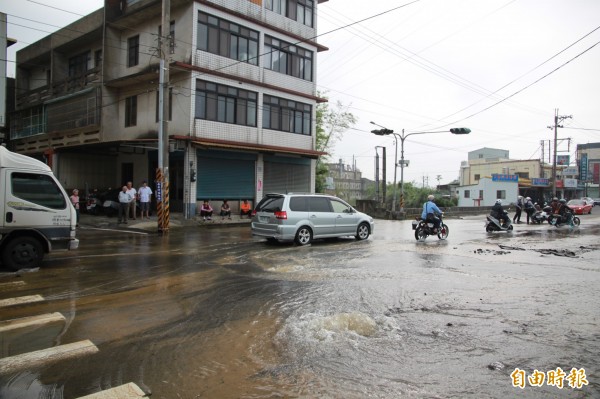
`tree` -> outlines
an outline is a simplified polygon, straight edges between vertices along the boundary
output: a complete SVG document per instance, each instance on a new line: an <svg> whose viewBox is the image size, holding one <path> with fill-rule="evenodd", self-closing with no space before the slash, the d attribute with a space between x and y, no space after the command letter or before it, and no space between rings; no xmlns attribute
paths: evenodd
<svg viewBox="0 0 600 399"><path fill-rule="evenodd" d="M328 102L318 104L316 110L316 150L328 153L328 154L318 158L316 170L316 192L324 192L325 186L325 178L327 177L328 171L326 164L329 159L329 153L335 141L342 138L342 133L354 126L357 121L356 117L348 111L350 105L346 106L338 100L333 108ZM327 98L325 94L317 93L319 97Z"/></svg>

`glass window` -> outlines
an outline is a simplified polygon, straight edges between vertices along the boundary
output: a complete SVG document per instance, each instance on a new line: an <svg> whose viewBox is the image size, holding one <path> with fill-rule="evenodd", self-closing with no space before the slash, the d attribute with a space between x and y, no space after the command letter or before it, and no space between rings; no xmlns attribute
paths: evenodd
<svg viewBox="0 0 600 399"><path fill-rule="evenodd" d="M65 209L67 204L62 192L54 180L50 176L42 174L14 172L11 176L11 189L14 196L33 203L52 209Z"/></svg>
<svg viewBox="0 0 600 399"><path fill-rule="evenodd" d="M216 84L198 80L196 92L196 101L195 118L248 126L256 126L257 113L256 93L224 85Z"/></svg>
<svg viewBox="0 0 600 399"><path fill-rule="evenodd" d="M333 211L337 213L348 213L351 211L350 210L349 206L345 204L340 201L331 199L333 200L330 200Z"/></svg>
<svg viewBox="0 0 600 399"><path fill-rule="evenodd" d="M69 68L68 73L69 77L75 77L84 75L88 70L94 68L91 64L91 51L87 51L77 55L69 59Z"/></svg>
<svg viewBox="0 0 600 399"><path fill-rule="evenodd" d="M126 97L125 106L125 127L129 127L137 125L137 96Z"/></svg>
<svg viewBox="0 0 600 399"><path fill-rule="evenodd" d="M128 39L128 55L127 66L130 67L138 65L139 61L139 35L138 35Z"/></svg>
<svg viewBox="0 0 600 399"><path fill-rule="evenodd" d="M198 49L226 57L255 65L258 65L258 44L259 32L251 30L247 28L220 18L199 12L198 21L198 30L197 45Z"/></svg>
<svg viewBox="0 0 600 399"><path fill-rule="evenodd" d="M332 212L332 210L330 206L329 199L324 197L309 197L309 202L310 212Z"/></svg>
<svg viewBox="0 0 600 399"><path fill-rule="evenodd" d="M308 202L308 197L291 197L289 206L291 211L307 212L309 211Z"/></svg>
<svg viewBox="0 0 600 399"><path fill-rule="evenodd" d="M265 36L264 63L265 68L278 72L306 80L312 81L312 63L313 53L310 51L271 37Z"/></svg>
<svg viewBox="0 0 600 399"><path fill-rule="evenodd" d="M311 113L312 109L310 105L266 95L263 95L263 128L284 131L306 135L311 135Z"/></svg>

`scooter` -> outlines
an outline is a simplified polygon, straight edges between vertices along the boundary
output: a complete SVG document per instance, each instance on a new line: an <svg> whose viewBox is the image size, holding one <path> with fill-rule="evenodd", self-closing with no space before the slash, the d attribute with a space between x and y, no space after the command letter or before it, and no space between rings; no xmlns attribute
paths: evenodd
<svg viewBox="0 0 600 399"><path fill-rule="evenodd" d="M552 208L549 206L545 206L542 211L537 211L532 215L531 219L533 223L540 224L547 221L548 220L550 215L551 215Z"/></svg>
<svg viewBox="0 0 600 399"><path fill-rule="evenodd" d="M487 220L485 226L486 232L503 231L512 231L513 227L512 223L507 211L504 211L504 217L505 223L503 224L496 218L490 215L486 216Z"/></svg>

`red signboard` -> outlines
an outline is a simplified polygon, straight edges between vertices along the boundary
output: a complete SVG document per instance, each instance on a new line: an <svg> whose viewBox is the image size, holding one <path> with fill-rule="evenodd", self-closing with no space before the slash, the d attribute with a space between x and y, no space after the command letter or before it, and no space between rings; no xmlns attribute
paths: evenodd
<svg viewBox="0 0 600 399"><path fill-rule="evenodd" d="M563 188L564 186L563 180L556 180L556 188Z"/></svg>

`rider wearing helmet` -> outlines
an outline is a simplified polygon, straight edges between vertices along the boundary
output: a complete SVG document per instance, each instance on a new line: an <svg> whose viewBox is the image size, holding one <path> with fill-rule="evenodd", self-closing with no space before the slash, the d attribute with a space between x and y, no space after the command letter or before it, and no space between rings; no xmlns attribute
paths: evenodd
<svg viewBox="0 0 600 399"><path fill-rule="evenodd" d="M570 207L566 203L566 199L562 198L559 201L559 206L557 210L554 214L556 218L556 222L554 224L558 223L563 224L567 223L573 226L572 219L572 211Z"/></svg>
<svg viewBox="0 0 600 399"><path fill-rule="evenodd" d="M559 201L557 197L553 197L551 202L550 205L552 210L551 211L552 215L553 214L557 213L560 205Z"/></svg>
<svg viewBox="0 0 600 399"><path fill-rule="evenodd" d="M502 201L501 199L497 199L491 210L490 215L500 221L501 225L504 227L506 224L508 220L505 216L505 212L502 206Z"/></svg>
<svg viewBox="0 0 600 399"><path fill-rule="evenodd" d="M437 206L434 202L435 196L431 194L428 197L428 201L423 204L423 210L421 215L421 219L430 222L434 224L434 232L436 232L440 225L440 220L438 216L444 214Z"/></svg>

